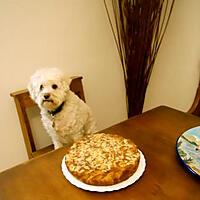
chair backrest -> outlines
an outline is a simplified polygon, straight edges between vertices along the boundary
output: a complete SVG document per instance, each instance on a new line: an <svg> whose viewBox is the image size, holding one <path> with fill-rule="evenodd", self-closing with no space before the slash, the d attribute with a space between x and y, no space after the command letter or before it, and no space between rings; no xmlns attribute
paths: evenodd
<svg viewBox="0 0 200 200"><path fill-rule="evenodd" d="M53 150L53 145L50 145L41 149L36 149L36 147L31 128L29 119L28 118L27 113L27 109L38 105L30 98L29 93L27 89L24 90L20 90L20 91L13 92L10 94L14 99L19 119L22 131L25 144L27 152L29 159L30 159L37 156L47 152ZM83 88L82 81L82 77L80 76L71 77L72 79L70 86L70 89L84 101L85 101L84 93Z"/></svg>
<svg viewBox="0 0 200 200"><path fill-rule="evenodd" d="M188 113L199 116L200 118L200 82L196 92L196 96L195 97L192 105L188 112Z"/></svg>

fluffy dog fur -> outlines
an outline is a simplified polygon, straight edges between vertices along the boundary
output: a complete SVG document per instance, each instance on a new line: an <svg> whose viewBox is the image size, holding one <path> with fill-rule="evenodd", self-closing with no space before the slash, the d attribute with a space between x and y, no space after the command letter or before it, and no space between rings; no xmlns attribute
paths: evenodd
<svg viewBox="0 0 200 200"><path fill-rule="evenodd" d="M46 68L37 71L31 76L30 81L28 85L28 89L32 99L37 103L41 111L41 115L42 121L44 126L51 138L56 149L65 145L71 145L73 142L86 134L94 133L96 130L96 124L94 119L92 115L91 109L76 95L69 89L69 86L71 81L69 77L65 77L61 71L56 68Z"/></svg>

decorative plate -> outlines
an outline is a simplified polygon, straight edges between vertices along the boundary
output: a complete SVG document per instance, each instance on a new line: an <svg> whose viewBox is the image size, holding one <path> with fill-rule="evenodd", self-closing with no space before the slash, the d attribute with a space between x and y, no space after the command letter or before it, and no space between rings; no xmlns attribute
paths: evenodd
<svg viewBox="0 0 200 200"><path fill-rule="evenodd" d="M140 160L138 168L136 172L128 179L120 183L114 185L108 186L99 186L89 185L80 181L73 176L68 170L65 163L65 155L64 157L61 165L63 174L68 181L72 184L79 188L90 191L101 192L108 192L112 191L119 190L128 186L132 184L138 180L142 175L145 169L146 164L144 156L140 150Z"/></svg>
<svg viewBox="0 0 200 200"><path fill-rule="evenodd" d="M200 126L189 129L190 130L185 131L177 140L177 142L176 146L178 155L181 160L188 170L198 177L200 177Z"/></svg>

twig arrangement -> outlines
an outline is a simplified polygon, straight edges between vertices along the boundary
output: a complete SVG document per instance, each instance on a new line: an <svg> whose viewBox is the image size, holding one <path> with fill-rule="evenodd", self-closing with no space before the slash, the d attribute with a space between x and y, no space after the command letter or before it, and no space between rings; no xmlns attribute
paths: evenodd
<svg viewBox="0 0 200 200"><path fill-rule="evenodd" d="M126 89L128 110L128 117L139 114L142 112L147 87L152 72L153 66L170 18L175 0L112 0L112 8L114 16L114 23L111 19L111 16L107 5L106 0L104 0L104 3L109 21L119 54L123 70Z"/></svg>

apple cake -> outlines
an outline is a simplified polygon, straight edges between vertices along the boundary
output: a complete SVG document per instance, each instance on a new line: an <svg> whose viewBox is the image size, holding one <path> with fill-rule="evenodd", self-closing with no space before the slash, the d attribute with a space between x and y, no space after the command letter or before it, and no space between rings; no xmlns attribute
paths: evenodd
<svg viewBox="0 0 200 200"><path fill-rule="evenodd" d="M79 140L72 145L68 150L66 156L65 162L68 169L70 173L80 181L90 185L102 186L106 186L115 184L123 181L127 179L134 174L135 171L137 170L140 158L140 154L137 147L130 139L126 139L121 136L112 134L100 133L91 134Z"/></svg>

